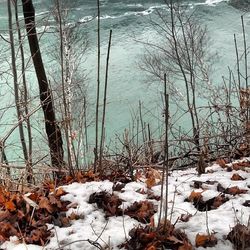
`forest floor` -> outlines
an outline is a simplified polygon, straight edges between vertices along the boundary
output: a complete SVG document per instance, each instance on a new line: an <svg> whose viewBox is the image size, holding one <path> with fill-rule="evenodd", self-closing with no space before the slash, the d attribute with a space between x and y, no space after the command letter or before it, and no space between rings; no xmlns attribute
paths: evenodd
<svg viewBox="0 0 250 250"><path fill-rule="evenodd" d="M31 250L50 249L82 249L86 250L103 249L114 249L153 250L162 248L183 250L208 248L221 250L242 249L249 249L250 243L250 158L226 164L224 160L219 160L211 166L206 168L206 173L199 176L195 169L191 169L170 171L168 178L168 220L162 220L157 228L159 212L162 179L160 171L156 170L151 167L138 169L135 175L135 182L121 172L107 176L104 180L90 171L86 173L78 173L74 179L70 177L65 178L63 186L56 187L54 182L48 181L44 183L42 188L30 190L27 194L9 192L1 187L0 200L1 207L0 216L0 249L14 250L25 249ZM162 205L164 210L166 206L165 200Z"/></svg>

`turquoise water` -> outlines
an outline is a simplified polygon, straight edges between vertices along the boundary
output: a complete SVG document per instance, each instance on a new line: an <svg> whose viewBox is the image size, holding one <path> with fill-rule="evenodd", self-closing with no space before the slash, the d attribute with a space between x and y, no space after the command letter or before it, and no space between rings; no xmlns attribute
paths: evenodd
<svg viewBox="0 0 250 250"><path fill-rule="evenodd" d="M154 17L157 8L162 9L166 8L163 1L137 0L101 0L101 42L102 72L101 83L103 88L104 80L104 73L109 31L111 28L113 31L113 36L110 60L109 82L108 93L108 101L106 127L107 139L111 138L120 133L128 126L131 120L131 113L136 112L139 100L143 103L145 118L148 122L152 123L153 128L157 129L161 117L162 107L160 93L162 89L161 85L157 83L150 84L148 76L138 68L138 64L144 52L144 45L137 41L158 40L157 34L150 24L150 18ZM214 64L212 76L212 83L217 85L221 84L221 78L222 74L227 74L227 66L235 68L235 58L233 34L236 34L240 41L242 40L240 16L244 13L243 12L229 5L227 1L215 0L198 0L194 1L183 1L183 4L188 5L189 11L194 11L195 15L198 16L202 25L207 25L211 39L210 44L210 51L218 53L218 58ZM84 59L82 66L88 74L88 89L90 102L95 103L97 53L96 48L96 1L90 0L79 0L75 1L71 1L71 21L82 23L82 29L89 34L90 48ZM51 17L47 17L51 8L51 1L37 0L33 2L36 9L39 30L43 30L46 24L48 32L53 28L54 23ZM51 35L45 33L40 40L44 57L45 57L47 71L49 71L50 52L53 48L51 44ZM0 0L0 32L5 37L7 36L6 1ZM245 14L245 20L247 36L249 39L250 33L250 13ZM14 112L10 110L4 117L4 123L11 123L14 119ZM34 89L31 93L35 94L35 84L33 80L30 83L30 88ZM2 99L3 106L10 100L10 97ZM34 122L38 123L43 119L37 118ZM0 40L1 47L5 47L4 42ZM2 131L6 131L6 126L3 126ZM14 134L11 140L15 140L16 135ZM93 21L85 23L88 19ZM30 73L30 79L34 79ZM187 126L184 121L183 127ZM190 123L187 119L186 124Z"/></svg>

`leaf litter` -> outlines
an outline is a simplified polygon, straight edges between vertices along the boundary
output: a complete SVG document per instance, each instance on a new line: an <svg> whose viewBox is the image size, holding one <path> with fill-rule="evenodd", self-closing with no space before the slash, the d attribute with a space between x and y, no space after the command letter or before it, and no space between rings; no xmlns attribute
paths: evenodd
<svg viewBox="0 0 250 250"><path fill-rule="evenodd" d="M104 248L121 249L142 249L153 250L163 247L171 249L186 250L200 248L226 249L228 250L249 248L249 228L248 224L250 195L249 191L250 179L249 170L250 166L249 159L232 163L222 159L207 169L206 173L199 176L194 169L180 170L171 172L169 176L169 195L167 228L163 229L162 225L157 227L161 179L160 172L150 167L146 171L142 170L136 177L136 181L132 181L130 177L121 172L112 172L106 177L95 175L92 171L78 173L75 178L68 176L63 180L60 188L56 188L55 183L48 181L44 183L44 190L35 190L26 195L8 192L2 186L0 192L0 233L1 249L30 249L34 250L47 249L56 249L70 243L70 249L80 249L93 250L97 248L89 242L95 242ZM72 244L78 241L82 242Z"/></svg>

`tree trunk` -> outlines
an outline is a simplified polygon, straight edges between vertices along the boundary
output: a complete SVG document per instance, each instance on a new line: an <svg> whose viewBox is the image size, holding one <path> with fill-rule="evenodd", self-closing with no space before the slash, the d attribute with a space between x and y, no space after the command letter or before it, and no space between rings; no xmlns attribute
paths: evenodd
<svg viewBox="0 0 250 250"><path fill-rule="evenodd" d="M28 171L30 178L32 175L32 131L30 119L28 115L29 115L29 111L28 104L29 106L28 99L28 91L26 78L25 65L25 60L23 43L22 38L21 31L18 14L18 7L17 0L13 1L15 12L15 18L18 37L18 44L20 51L21 64L22 80L21 93L20 100L22 104L24 110L25 116L28 116L26 122L27 126L28 142L28 156L27 173ZM23 113L22 116L24 115Z"/></svg>
<svg viewBox="0 0 250 250"><path fill-rule="evenodd" d="M23 14L25 19L26 31L28 36L28 40L31 54L38 82L40 94L40 99L44 114L45 120L45 126L49 144L51 158L51 162L53 167L58 168L59 172L58 172L57 176L61 176L59 173L63 164L63 144L61 132L59 127L56 122L55 112L53 106L51 93L47 79L41 54L39 46L37 34L36 30L35 17L35 11L32 0L22 0Z"/></svg>
<svg viewBox="0 0 250 250"><path fill-rule="evenodd" d="M9 33L10 42L11 56L12 71L13 75L14 91L15 101L17 114L18 120L21 119L22 115L20 104L19 91L18 80L16 62L16 58L13 29L12 18L11 2L12 1L8 0L7 5L8 9L8 13ZM28 152L25 138L23 125L21 122L18 127L19 127L19 134L21 143L27 171L27 181L30 183L32 180L32 168L29 162Z"/></svg>

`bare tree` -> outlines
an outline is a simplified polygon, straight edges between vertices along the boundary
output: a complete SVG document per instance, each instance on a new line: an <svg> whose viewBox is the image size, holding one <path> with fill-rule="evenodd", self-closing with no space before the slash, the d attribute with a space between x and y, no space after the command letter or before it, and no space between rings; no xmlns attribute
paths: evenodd
<svg viewBox="0 0 250 250"><path fill-rule="evenodd" d="M27 116L29 113L29 93L27 85L26 73L25 56L23 42L23 37L21 33L21 29L18 14L18 7L17 0L16 0L14 1L13 1L15 12L15 18L17 31L18 37L18 45L20 50L21 66L21 73L22 77L21 78L22 83L20 87L21 91L20 99L21 99L23 113ZM27 117L26 124L27 124L28 144L28 164L29 168L33 167L32 166L32 152L33 148L32 137L32 131L30 119L31 118ZM28 172L31 172L33 170L29 169L28 168Z"/></svg>
<svg viewBox="0 0 250 250"><path fill-rule="evenodd" d="M38 40L36 29L35 15L35 11L32 0L22 0L23 13L25 21L26 30L31 54L37 78L39 87L41 105L44 113L45 123L45 127L48 138L49 145L51 158L52 166L58 168L57 176L59 177L61 169L63 165L63 144L61 132L56 120L56 118L52 100L51 92L45 71L41 53Z"/></svg>
<svg viewBox="0 0 250 250"><path fill-rule="evenodd" d="M83 68L84 56L88 48L88 41L86 33L84 31L84 24L70 20L70 10L72 3L69 1L62 2L55 0L55 5L53 13L54 18L57 25L55 29L56 43L60 42L59 50L53 51L52 56L55 62L59 64L60 70L60 77L58 74L58 68L56 64L56 71L51 74L53 81L52 86L56 87L55 98L55 107L60 109L60 117L66 142L67 156L69 168L72 172L74 167L78 165L79 156L78 152L79 144L75 145L74 141L79 140L81 145L83 138L79 128L83 126L86 120L86 92L87 92L85 71Z"/></svg>
<svg viewBox="0 0 250 250"><path fill-rule="evenodd" d="M197 109L198 86L208 83L208 76L209 66L205 63L208 59L207 46L207 31L206 27L202 27L197 21L193 13L190 14L180 3L180 0L174 3L173 0L165 0L168 11L157 10L157 20L151 20L152 24L160 37L159 42L145 42L146 52L139 67L151 75L156 79L163 81L164 73L167 77L166 80L168 84L168 91L173 97L179 94L186 99L187 110L190 116L192 127L192 133L193 141L197 149L200 150L199 134L200 132L200 124ZM183 88L185 90L180 94L179 88Z"/></svg>
<svg viewBox="0 0 250 250"><path fill-rule="evenodd" d="M12 70L14 86L14 92L16 108L18 120L22 118L21 106L20 95L19 90L18 77L16 61L16 56L15 45L13 28L12 11L11 1L9 0L7 2L8 11L9 35L11 54L11 58ZM24 132L24 128L22 123L20 123L18 127L19 127L19 134L23 152L24 157L26 165L28 175L27 179L30 183L32 179L32 168L30 164L30 158L28 152L25 136Z"/></svg>
<svg viewBox="0 0 250 250"><path fill-rule="evenodd" d="M100 23L100 0L97 0L97 86L96 107L95 134L95 140L94 157L95 155L94 164L94 171L95 173L97 169L98 153L98 143L99 134L98 136L99 126L99 112L100 94L100 75L101 59L100 50L101 46L101 42Z"/></svg>

